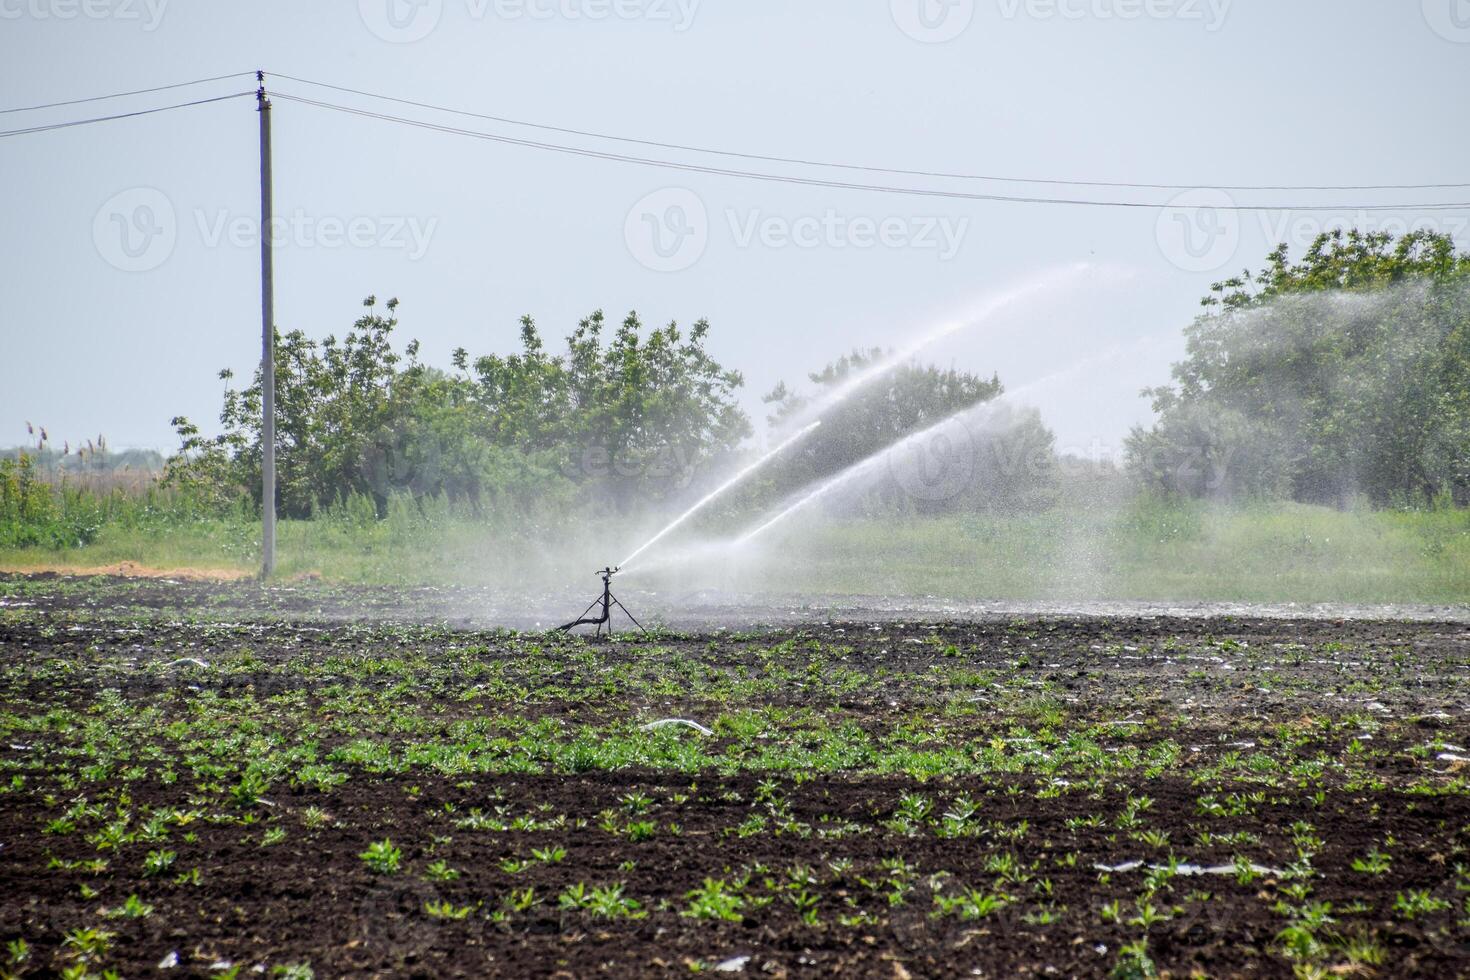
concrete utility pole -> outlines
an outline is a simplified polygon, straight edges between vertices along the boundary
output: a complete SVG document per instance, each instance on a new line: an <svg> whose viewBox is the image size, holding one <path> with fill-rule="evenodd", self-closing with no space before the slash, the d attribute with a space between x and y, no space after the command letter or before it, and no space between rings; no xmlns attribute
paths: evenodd
<svg viewBox="0 0 1470 980"><path fill-rule="evenodd" d="M262 580L268 579L274 571L276 534L275 407L274 322L273 310L272 191L270 117L271 104L266 96L263 71L257 71L259 87L257 92L260 142L262 337Z"/></svg>

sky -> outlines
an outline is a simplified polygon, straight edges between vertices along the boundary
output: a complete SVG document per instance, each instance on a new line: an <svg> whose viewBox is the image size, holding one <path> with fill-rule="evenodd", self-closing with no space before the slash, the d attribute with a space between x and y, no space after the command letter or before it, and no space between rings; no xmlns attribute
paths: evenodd
<svg viewBox="0 0 1470 980"><path fill-rule="evenodd" d="M1470 202L1470 187L1403 190L1236 190L1231 187L1468 183L1464 100L1470 85L1470 0L646 0L0 0L0 109L55 102L264 69L272 106L277 325L319 337L348 330L368 295L399 298L400 338L421 340L424 360L448 368L451 351L511 352L526 313L553 344L596 308L615 321L634 309L647 325L709 319L713 355L746 376L742 400L764 436L762 394L858 347L905 349L943 324L991 312L918 356L1000 379L1039 408L1064 450L1113 456L1130 427L1150 419L1140 388L1165 382L1209 284L1260 262L1277 241L1299 252L1324 227L1434 228L1470 247L1470 211L1423 206ZM243 379L260 358L259 131L253 96L112 121L0 138L4 307L0 338L0 446L25 442L27 420L74 444L102 433L114 447L174 448L174 415L216 430L225 367ZM293 101L292 96L557 146L766 175L969 194L1133 202L1126 208L970 199L763 180L605 159L418 128ZM252 76L124 98L0 115L5 131L253 91ZM813 163L797 164L616 141L449 114L327 89L280 75L568 130ZM1172 185L1160 189L985 181L976 176ZM851 167L968 175L943 179Z"/></svg>

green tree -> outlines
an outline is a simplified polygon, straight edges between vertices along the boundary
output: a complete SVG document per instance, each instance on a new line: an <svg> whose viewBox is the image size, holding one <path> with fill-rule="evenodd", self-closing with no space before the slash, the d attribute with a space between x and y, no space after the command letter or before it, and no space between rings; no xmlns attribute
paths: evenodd
<svg viewBox="0 0 1470 980"><path fill-rule="evenodd" d="M1360 492L1377 504L1426 500L1447 490L1462 504L1470 500L1470 256L1457 253L1450 237L1421 231L1400 237L1351 231L1320 235L1300 262L1291 264L1285 245L1272 252L1259 275L1244 274L1215 284L1204 302L1206 310L1186 331L1186 359L1173 367L1174 384L1145 390L1159 419L1151 429L1135 428L1126 442L1130 469L1146 486L1194 495L1288 497L1311 502L1338 502Z"/></svg>
<svg viewBox="0 0 1470 980"><path fill-rule="evenodd" d="M779 434L790 430L820 410L822 425L773 466L766 488L789 492L840 472L913 435L915 440L894 450L882 478L860 505L867 509L912 509L920 511L1003 509L1041 505L1056 476L1052 451L1053 437L1035 412L1018 411L997 405L992 411L975 411L1004 392L1000 379L915 363L899 364L850 388L850 394L833 403L834 394L876 368L886 359L883 350L854 351L807 377L817 387L814 395L800 396L782 382L764 398L774 409L768 421ZM934 429L937 424L959 415L953 424Z"/></svg>
<svg viewBox="0 0 1470 980"><path fill-rule="evenodd" d="M315 341L299 330L277 335L276 414L279 509L296 517L353 495L370 496L382 514L391 494L441 495L499 507L571 502L575 496L626 505L676 492L690 472L733 452L750 429L733 396L743 379L712 360L703 346L710 326L701 320L685 336L674 323L643 335L636 315L628 315L610 344L601 343L602 313L584 319L569 338L566 356L549 356L531 319L522 319L520 352L471 359L463 349L452 352L453 373L421 364L416 340L400 355L392 345L398 301L390 300L382 313L370 296L365 311L344 336ZM228 498L247 493L259 503L261 379L258 369L249 387L225 390L221 434L208 438L187 417L174 418L182 449L168 466L168 480ZM675 461L667 473L658 467L661 459Z"/></svg>
<svg viewBox="0 0 1470 980"><path fill-rule="evenodd" d="M709 322L700 319L686 334L674 323L644 333L636 313L629 313L607 343L603 338L605 320L600 310L581 321L567 340L567 354L554 358L546 355L535 325L528 317L522 320L522 352L516 356L479 358L473 365L476 398L495 419L496 440L554 451L560 456L562 469L577 483L589 486L619 509L680 494L700 474L732 456L753 430L734 397L744 381L739 372L723 368L706 350Z"/></svg>

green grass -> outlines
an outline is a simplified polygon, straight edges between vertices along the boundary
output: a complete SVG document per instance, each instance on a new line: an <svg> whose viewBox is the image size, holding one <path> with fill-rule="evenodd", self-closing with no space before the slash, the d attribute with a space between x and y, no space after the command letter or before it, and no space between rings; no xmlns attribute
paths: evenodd
<svg viewBox="0 0 1470 980"><path fill-rule="evenodd" d="M875 592L981 598L1209 599L1266 602L1388 602L1461 603L1470 601L1470 511L1345 511L1290 503L1233 507L1138 502L1118 509L1078 513L1053 512L1023 517L976 517L848 523L793 533L782 546L798 558L790 563L775 562L767 580L772 588L818 592Z"/></svg>
<svg viewBox="0 0 1470 980"><path fill-rule="evenodd" d="M696 560L665 560L681 548L676 538L649 553L628 581L638 587L838 594L894 594L972 599L1113 599L1445 603L1470 603L1470 511L1449 509L1404 511L1346 510L1285 503L1230 506L1139 500L1114 506L1013 516L971 515L815 522L773 535L756 551L738 555L719 548L699 550ZM326 580L362 584L564 585L631 548L637 541L616 540L602 546L596 533L490 523L444 503L415 504L396 500L382 521L360 505L337 508L315 520L280 522L277 567L282 576L319 575ZM95 567L131 561L148 567L255 570L259 563L258 525L239 516L115 520L77 547L0 547L0 568Z"/></svg>

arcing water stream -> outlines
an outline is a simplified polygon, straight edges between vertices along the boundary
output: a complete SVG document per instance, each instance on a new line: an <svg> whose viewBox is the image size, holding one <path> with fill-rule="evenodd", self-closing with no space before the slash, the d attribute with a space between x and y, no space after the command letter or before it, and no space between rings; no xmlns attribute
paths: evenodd
<svg viewBox="0 0 1470 980"><path fill-rule="evenodd" d="M904 437L834 475L734 541L734 546L739 547L747 544L787 518L841 488L849 485L926 441L960 430L967 436L973 434L975 426L992 422L997 414L1011 407L1012 403L1024 394L1047 386L1082 371L1113 354L1110 350L1104 354L1086 358L988 401L962 409L929 427Z"/></svg>
<svg viewBox="0 0 1470 980"><path fill-rule="evenodd" d="M1042 273L990 297L965 315L946 322L868 368L857 373L817 399L796 415L795 424L801 424L808 420L821 417L855 393L860 388L889 372L930 346L966 328L984 323L1014 304L1046 294L1073 282L1094 269L1089 263L1077 263Z"/></svg>
<svg viewBox="0 0 1470 980"><path fill-rule="evenodd" d="M820 419L809 424L783 441L764 455L741 470L697 502L667 525L621 562L617 567L623 569L639 555L709 503L740 482L750 474L820 425Z"/></svg>
<svg viewBox="0 0 1470 980"><path fill-rule="evenodd" d="M962 329L985 322L1015 303L1042 295L1074 281L1093 269L1088 263L1078 263L1044 273L992 296L967 316L944 323L875 365L854 375L799 413L793 424L805 424L773 449L737 473L668 524L626 558L618 567L623 569L635 558L696 513L820 424L821 416L846 400L862 387L899 366L924 349ZM867 465L865 460L817 489L765 524L740 539L740 543L747 541L812 500L817 499L859 467ZM932 433L959 416L956 415L923 432L896 443L891 449ZM879 452L872 459L884 456Z"/></svg>
<svg viewBox="0 0 1470 980"><path fill-rule="evenodd" d="M836 474L809 492L802 495L771 518L735 540L735 547L743 546L795 513L802 510L836 490L851 483L863 475L872 472L907 448L915 445L921 440L933 437L950 427L965 425L964 416L998 408L995 400L959 411L928 428L912 434L891 444Z"/></svg>

